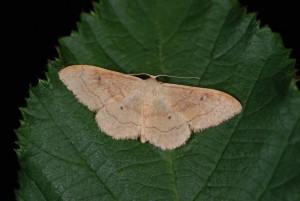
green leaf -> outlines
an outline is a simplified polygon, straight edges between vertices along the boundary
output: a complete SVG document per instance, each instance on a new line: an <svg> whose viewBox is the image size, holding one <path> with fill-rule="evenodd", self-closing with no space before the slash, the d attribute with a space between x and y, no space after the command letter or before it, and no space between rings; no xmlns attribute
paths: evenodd
<svg viewBox="0 0 300 201"><path fill-rule="evenodd" d="M135 0L104 0L94 5L94 11L90 14L83 14L77 31L60 40L60 59L50 63L46 81L40 81L37 87L31 88L27 108L23 109L24 122L17 132L20 146L18 153L21 170L19 174L20 189L16 192L18 200L203 200L232 200L255 201L300 200L300 95L292 81L294 61L289 59L289 51L285 49L279 36L266 27L260 28L253 14L247 14L236 0ZM95 114L79 103L58 78L58 71L64 67L73 64L90 64L125 73L137 73L162 74L199 77L201 79L164 79L168 82L217 89L228 93L240 100L243 106L243 113L218 126L192 135L187 144L172 151L163 151L147 143L143 144L138 140L115 140L99 130L94 119Z"/></svg>

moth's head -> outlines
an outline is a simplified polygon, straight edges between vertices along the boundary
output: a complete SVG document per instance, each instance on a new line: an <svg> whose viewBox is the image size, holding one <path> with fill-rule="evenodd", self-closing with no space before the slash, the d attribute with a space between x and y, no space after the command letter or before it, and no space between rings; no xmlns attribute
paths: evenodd
<svg viewBox="0 0 300 201"><path fill-rule="evenodd" d="M137 77L144 80L153 79L157 80L156 79L156 76L155 76L148 74L144 73L142 74L133 74L133 76Z"/></svg>

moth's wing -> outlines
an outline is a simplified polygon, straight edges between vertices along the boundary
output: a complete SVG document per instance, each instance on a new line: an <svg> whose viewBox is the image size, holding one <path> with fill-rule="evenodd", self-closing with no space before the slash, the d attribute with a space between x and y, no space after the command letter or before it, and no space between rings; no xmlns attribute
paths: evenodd
<svg viewBox="0 0 300 201"><path fill-rule="evenodd" d="M136 91L137 87L142 80L139 78L108 70L102 68L86 65L73 65L75 66L70 66L63 69L59 72L59 77L69 90L71 90L80 102L87 106L91 111L97 111L104 106L112 102L119 101L130 94Z"/></svg>
<svg viewBox="0 0 300 201"><path fill-rule="evenodd" d="M187 124L189 124L191 130L196 131L202 130L211 126L215 126L228 119L241 112L242 108L241 103L228 94L223 92L211 89L193 87L171 84L162 84L163 88L162 92L166 100L171 104L172 110L178 112L183 115L186 119Z"/></svg>
<svg viewBox="0 0 300 201"><path fill-rule="evenodd" d="M159 147L164 150L165 149L173 149L180 146L184 144L190 136L191 132L187 123L184 117L178 112L173 110L169 102L165 100L163 96L154 96L151 104L144 108L144 113L143 126L141 140L144 141L148 141L152 144Z"/></svg>
<svg viewBox="0 0 300 201"><path fill-rule="evenodd" d="M96 120L101 130L116 139L135 139L140 135L142 122L143 102L143 97L141 92L135 92L122 99L123 100L113 102L103 106L98 112L96 116Z"/></svg>

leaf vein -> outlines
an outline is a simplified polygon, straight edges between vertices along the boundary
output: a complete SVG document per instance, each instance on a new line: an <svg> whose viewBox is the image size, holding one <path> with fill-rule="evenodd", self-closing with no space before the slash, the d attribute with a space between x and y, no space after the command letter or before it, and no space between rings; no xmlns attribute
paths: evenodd
<svg viewBox="0 0 300 201"><path fill-rule="evenodd" d="M81 154L81 153L77 148L69 139L63 128L58 124L53 116L53 115L48 109L46 105L40 100L38 96L35 95L33 91L32 92L32 93L40 103L48 114L53 122L61 132L69 143L74 149L78 154L78 155L85 163L87 168L95 175L98 180L103 186L106 190L111 196L115 201L116 199L116 198L112 191L109 189L99 176L87 162Z"/></svg>

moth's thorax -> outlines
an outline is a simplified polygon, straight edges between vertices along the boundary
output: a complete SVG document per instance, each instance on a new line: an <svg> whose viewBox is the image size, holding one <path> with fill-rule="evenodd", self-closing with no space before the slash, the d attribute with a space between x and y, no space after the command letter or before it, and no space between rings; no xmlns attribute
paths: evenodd
<svg viewBox="0 0 300 201"><path fill-rule="evenodd" d="M157 95L157 92L158 94L160 87L161 89L161 84L154 78L151 77L145 80L143 80L143 83L141 87L143 88L143 93L144 91L145 95L149 95L153 96Z"/></svg>
<svg viewBox="0 0 300 201"><path fill-rule="evenodd" d="M161 90L162 87L160 83L154 78L151 77L147 79L142 81L141 86L140 86L142 90L141 91L143 101L143 105L144 109L151 108L153 104L153 100L160 97L162 93Z"/></svg>

